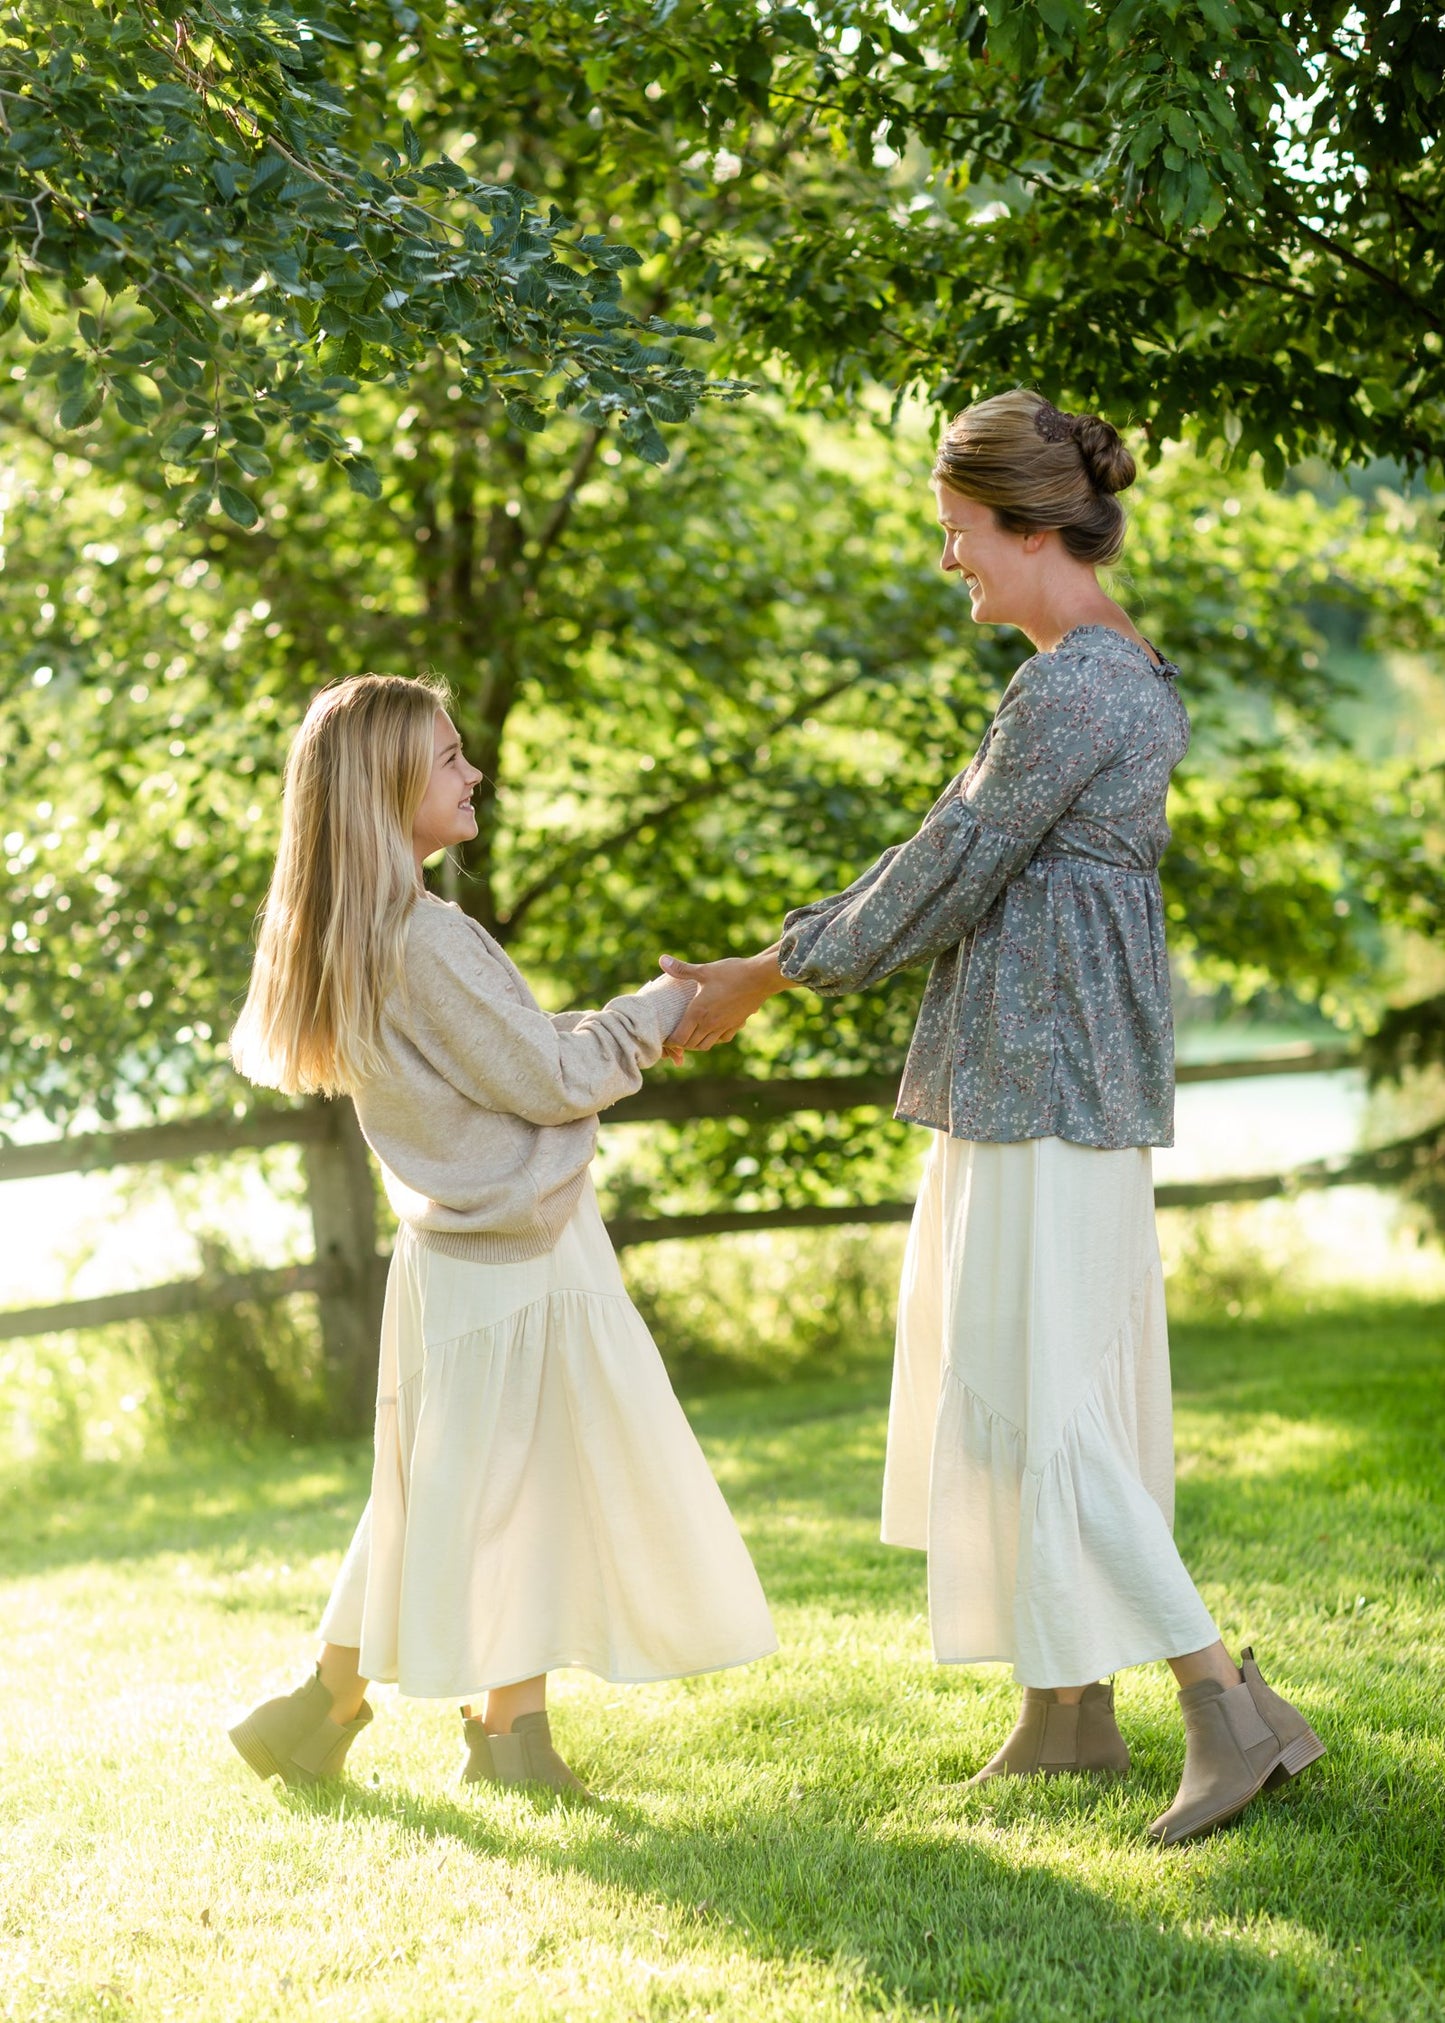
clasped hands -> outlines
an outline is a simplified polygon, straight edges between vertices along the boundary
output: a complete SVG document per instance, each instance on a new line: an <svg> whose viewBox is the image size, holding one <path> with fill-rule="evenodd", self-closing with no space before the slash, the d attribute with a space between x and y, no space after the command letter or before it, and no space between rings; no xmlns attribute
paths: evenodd
<svg viewBox="0 0 1445 2023"><path fill-rule="evenodd" d="M777 945L754 956L690 964L666 954L659 959L662 969L677 980L696 983L698 988L689 1007L662 1050L670 1061L681 1062L685 1051L704 1051L730 1040L769 997L790 985L778 966Z"/></svg>

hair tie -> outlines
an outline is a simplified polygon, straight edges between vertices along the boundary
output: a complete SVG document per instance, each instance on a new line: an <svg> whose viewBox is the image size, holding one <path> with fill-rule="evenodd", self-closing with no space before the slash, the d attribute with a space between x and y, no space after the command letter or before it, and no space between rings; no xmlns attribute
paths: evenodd
<svg viewBox="0 0 1445 2023"><path fill-rule="evenodd" d="M1042 400L1033 415L1033 426L1038 435L1046 441L1053 443L1076 439L1076 416L1062 411L1046 400Z"/></svg>

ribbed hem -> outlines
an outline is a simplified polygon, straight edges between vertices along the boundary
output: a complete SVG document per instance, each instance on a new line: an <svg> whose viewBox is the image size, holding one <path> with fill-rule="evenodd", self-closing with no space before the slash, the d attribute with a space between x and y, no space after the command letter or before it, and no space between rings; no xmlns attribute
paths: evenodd
<svg viewBox="0 0 1445 2023"><path fill-rule="evenodd" d="M666 1039L681 1021L683 1015L697 993L698 985L669 976L665 972L659 976L649 979L635 995L640 998L654 1002L661 1001L659 1009L668 1022L662 1027L662 1037Z"/></svg>
<svg viewBox="0 0 1445 2023"><path fill-rule="evenodd" d="M488 1263L522 1262L545 1254L555 1246L579 1201L588 1176L586 1167L567 1185L549 1198L545 1218L538 1213L530 1227L516 1231L474 1230L437 1230L408 1222L406 1226L419 1246L463 1260Z"/></svg>

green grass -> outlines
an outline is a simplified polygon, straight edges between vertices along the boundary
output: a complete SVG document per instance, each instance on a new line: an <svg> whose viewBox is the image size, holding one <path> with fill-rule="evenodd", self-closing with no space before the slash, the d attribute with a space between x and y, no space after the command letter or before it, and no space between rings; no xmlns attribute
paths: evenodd
<svg viewBox="0 0 1445 2023"><path fill-rule="evenodd" d="M1326 1762L1211 1841L1162 1855L1142 1835L1178 1780L1181 1736L1162 1666L1125 1675L1119 1697L1136 1769L1113 1791L1070 1780L966 1792L957 1785L1009 1726L1015 1693L1003 1671L937 1669L928 1657L922 1559L876 1543L887 1371L700 1399L693 1413L773 1598L783 1652L758 1667L675 1685L624 1689L565 1675L553 1691L559 1739L605 1797L594 1810L458 1788L459 1734L450 1711L379 1694L379 1718L353 1756L355 1781L327 1798L286 1797L252 1779L223 1739L225 1719L304 1671L313 1621L364 1491L366 1457L353 1448L190 1455L21 1480L5 1502L0 1745L0 2016L31 2019L385 2019L800 2019L964 2017L1007 2023L1438 2017L1445 2002L1445 1718L1444 1310L1401 1304L1177 1331L1180 1542L1229 1638L1253 1636L1268 1676L1300 1700L1330 1746Z"/></svg>

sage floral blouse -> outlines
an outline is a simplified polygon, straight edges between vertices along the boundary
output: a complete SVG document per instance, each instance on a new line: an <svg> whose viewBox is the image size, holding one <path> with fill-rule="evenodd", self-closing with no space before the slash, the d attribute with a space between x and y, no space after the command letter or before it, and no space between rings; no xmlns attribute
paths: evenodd
<svg viewBox="0 0 1445 2023"><path fill-rule="evenodd" d="M783 974L828 996L860 989L927 959L933 964L905 1068L896 1115L961 1138L1004 1143L1052 1135L1100 1149L1172 1144L1174 1075L1171 999L1158 864L1170 837L1164 807L1170 775L1188 747L1190 722L1177 690L1178 670L1106 626L1088 624L1018 668L974 759L947 787L910 840L887 851L844 892L788 913L779 949Z"/></svg>

